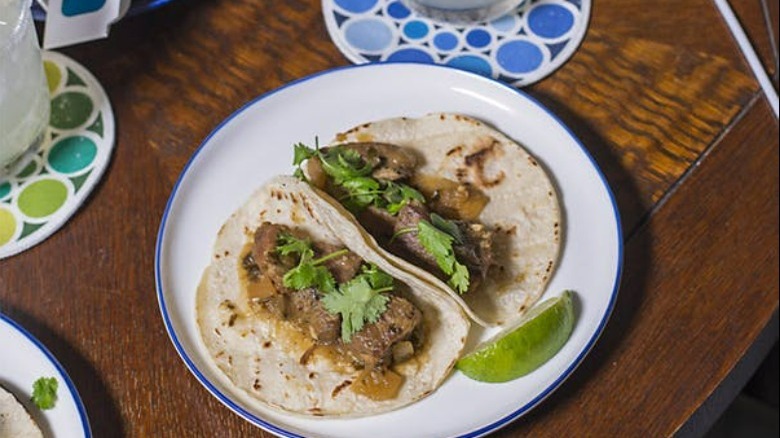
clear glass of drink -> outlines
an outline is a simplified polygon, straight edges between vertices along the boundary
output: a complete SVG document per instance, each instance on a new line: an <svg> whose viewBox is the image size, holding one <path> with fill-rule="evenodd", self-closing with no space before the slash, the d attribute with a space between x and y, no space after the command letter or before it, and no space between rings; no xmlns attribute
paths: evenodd
<svg viewBox="0 0 780 438"><path fill-rule="evenodd" d="M488 21L498 18L521 6L527 0L403 0L411 9L422 15L438 21L442 21L457 24L464 24Z"/></svg>
<svg viewBox="0 0 780 438"><path fill-rule="evenodd" d="M50 105L48 88L45 77L40 48L31 15L31 0L0 0L0 183L23 167L45 140L48 128Z"/></svg>

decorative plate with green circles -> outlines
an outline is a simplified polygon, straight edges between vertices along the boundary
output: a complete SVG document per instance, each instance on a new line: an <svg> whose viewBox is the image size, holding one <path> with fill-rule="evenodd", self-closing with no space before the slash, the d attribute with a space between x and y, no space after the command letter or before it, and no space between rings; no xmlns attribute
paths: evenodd
<svg viewBox="0 0 780 438"><path fill-rule="evenodd" d="M51 111L49 127L44 144L26 167L0 184L0 259L19 253L41 242L58 230L76 211L100 179L108 164L114 144L115 135L114 116L109 100L101 85L88 70L70 58L55 52L43 52L45 70L51 97Z"/></svg>

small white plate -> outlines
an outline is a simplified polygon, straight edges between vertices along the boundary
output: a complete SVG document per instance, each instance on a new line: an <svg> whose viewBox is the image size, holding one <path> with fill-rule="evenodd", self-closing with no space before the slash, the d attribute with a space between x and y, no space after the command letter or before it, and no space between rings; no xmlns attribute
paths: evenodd
<svg viewBox="0 0 780 438"><path fill-rule="evenodd" d="M0 361L0 383L22 403L47 437L59 438L64 437L92 437L87 415L81 400L73 383L63 368L45 346L17 323L0 313L0 342L3 352L3 357ZM55 406L48 410L40 410L30 400L32 393L33 384L39 377L54 377L58 380L57 400Z"/></svg>
<svg viewBox="0 0 780 438"><path fill-rule="evenodd" d="M187 164L173 190L162 219L157 241L155 270L158 298L163 318L175 348L196 378L221 402L247 420L278 435L335 437L482 436L503 426L534 408L569 376L591 348L604 327L615 302L622 263L622 240L618 211L605 179L584 147L556 117L529 96L497 81L464 71L436 65L387 63L346 67L306 77L257 98L231 115L209 135ZM314 143L315 136L327 143L336 133L365 122L399 116L417 117L432 112L457 112L483 120L524 145L550 171L564 207L564 244L559 265L543 300L569 288L576 291L577 322L569 341L555 357L528 376L503 384L478 383L455 371L435 393L419 402L394 412L361 419L323 419L301 418L266 409L253 409L241 401L247 396L232 389L210 359L198 333L195 312L195 293L203 269L207 266L216 234L227 217L245 201L252 191L274 175L292 173L292 145L297 142Z"/></svg>

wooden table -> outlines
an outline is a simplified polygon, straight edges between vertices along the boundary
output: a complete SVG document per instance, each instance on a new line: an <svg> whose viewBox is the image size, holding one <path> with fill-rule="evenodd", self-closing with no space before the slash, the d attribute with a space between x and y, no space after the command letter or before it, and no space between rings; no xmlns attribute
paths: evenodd
<svg viewBox="0 0 780 438"><path fill-rule="evenodd" d="M713 3L705 0L597 0L585 40L573 58L550 77L526 89L562 119L583 142L605 174L616 195L624 227L625 267L618 302L602 338L569 380L537 408L495 435L500 436L654 436L704 432L739 390L778 335L778 122ZM106 88L117 119L117 146L108 172L83 207L61 230L37 247L0 262L0 304L5 312L46 344L66 368L81 393L95 436L269 436L224 407L193 378L174 350L161 320L154 285L154 247L161 215L173 185L189 156L219 122L253 97L301 77L349 63L330 40L322 20L320 1L179 0L146 14L126 19L112 29L110 38L61 50L90 69ZM759 0L731 0L777 87L777 47L772 48L769 35L778 38L778 2L763 0L772 18L767 23Z"/></svg>

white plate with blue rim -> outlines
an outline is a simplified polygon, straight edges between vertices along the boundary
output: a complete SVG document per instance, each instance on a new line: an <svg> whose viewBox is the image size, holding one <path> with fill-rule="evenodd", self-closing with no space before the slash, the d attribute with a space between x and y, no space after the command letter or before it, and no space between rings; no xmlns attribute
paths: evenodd
<svg viewBox="0 0 780 438"><path fill-rule="evenodd" d="M609 187L591 156L567 127L533 98L500 82L458 69L436 65L403 63L377 63L330 70L301 79L254 99L227 118L206 138L187 163L173 189L161 221L155 255L156 286L161 313L173 345L195 378L229 409L254 424L279 436L358 437L474 437L488 434L523 416L545 399L573 373L601 334L616 300L622 264L622 238L618 211ZM483 120L525 146L549 171L557 187L565 214L564 241L559 265L542 299L554 296L569 288L577 292L576 323L569 341L550 361L526 376L504 384L479 383L456 371L431 395L407 407L381 415L352 419L306 418L255 407L242 401L248 396L229 384L213 363L199 335L195 311L196 290L203 270L209 263L213 242L224 221L262 184L275 175L292 173L292 145L298 142L312 143L316 137L327 141L337 133L368 121L401 116L414 117L433 112L457 112Z"/></svg>
<svg viewBox="0 0 780 438"><path fill-rule="evenodd" d="M46 437L58 438L62 437L87 438L92 436L86 411L75 386L63 367L46 347L23 327L0 312L0 343L4 352L2 361L0 361L0 385L15 396L26 409ZM52 409L40 410L31 400L34 382L42 377L55 378L58 383L56 403Z"/></svg>

